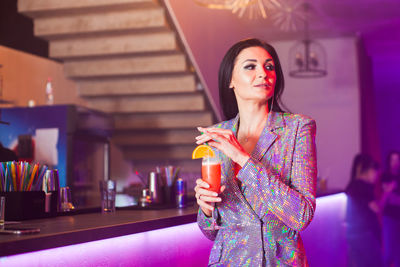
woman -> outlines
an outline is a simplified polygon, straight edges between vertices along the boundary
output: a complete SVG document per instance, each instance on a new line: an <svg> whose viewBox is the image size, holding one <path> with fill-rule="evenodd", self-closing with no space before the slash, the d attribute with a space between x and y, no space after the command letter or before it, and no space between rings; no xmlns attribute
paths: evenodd
<svg viewBox="0 0 400 267"><path fill-rule="evenodd" d="M385 266L391 266L400 267L400 192L400 152L394 151L388 154L386 170L382 177L385 203L383 214L383 233L384 255L384 260Z"/></svg>
<svg viewBox="0 0 400 267"><path fill-rule="evenodd" d="M346 222L346 234L349 252L349 262L348 266L357 267L372 266L377 267L382 266L381 231L379 214L381 214L380 201L377 195L377 186L379 178L379 171L378 164L369 155L363 154L359 154L354 158L353 162L350 182L346 190L347 197Z"/></svg>
<svg viewBox="0 0 400 267"><path fill-rule="evenodd" d="M203 134L197 137L197 144L208 143L215 151L222 163L222 185L220 195L207 190L208 184L198 178L195 189L197 202L200 207L198 215L198 224L207 238L215 240L209 259L209 265L252 266L307 266L307 260L299 232L306 228L313 218L315 207L315 190L317 171L315 147L315 121L302 115L283 113L279 104L284 85L282 69L277 55L273 47L266 43L257 39L247 39L237 43L228 50L220 66L219 75L219 85L221 105L227 120L209 128L198 128ZM211 223L211 211L216 215L218 223L225 228L212 231L204 229ZM215 210L212 203L217 203Z"/></svg>

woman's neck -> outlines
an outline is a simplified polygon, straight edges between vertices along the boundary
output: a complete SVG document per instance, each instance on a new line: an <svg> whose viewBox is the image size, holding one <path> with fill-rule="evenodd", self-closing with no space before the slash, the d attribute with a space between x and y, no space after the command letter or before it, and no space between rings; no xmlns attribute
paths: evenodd
<svg viewBox="0 0 400 267"><path fill-rule="evenodd" d="M239 105L239 116L240 124L239 128L242 133L247 134L255 133L259 131L260 127L264 128L269 113L268 109L268 105L267 103L259 105L255 105L253 103L249 105Z"/></svg>

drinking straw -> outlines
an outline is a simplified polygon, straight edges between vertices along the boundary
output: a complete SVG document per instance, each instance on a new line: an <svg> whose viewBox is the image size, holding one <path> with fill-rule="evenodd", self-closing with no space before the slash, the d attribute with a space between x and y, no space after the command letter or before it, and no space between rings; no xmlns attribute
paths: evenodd
<svg viewBox="0 0 400 267"><path fill-rule="evenodd" d="M16 191L17 187L16 178L16 169L15 162L10 162L11 167L12 181L13 187L13 191Z"/></svg>
<svg viewBox="0 0 400 267"><path fill-rule="evenodd" d="M4 164L0 163L0 191L5 191L4 188L4 174L3 165Z"/></svg>
<svg viewBox="0 0 400 267"><path fill-rule="evenodd" d="M5 191L9 191L10 187L10 179L8 178L9 172L8 166L8 162L6 163L5 174L5 178L6 184Z"/></svg>
<svg viewBox="0 0 400 267"><path fill-rule="evenodd" d="M27 187L27 185L29 182L29 178L31 175L32 169L31 165L27 162L25 162L26 168L24 180L23 185L23 190L25 191Z"/></svg>
<svg viewBox="0 0 400 267"><path fill-rule="evenodd" d="M10 191L13 191L13 187L12 172L11 162L7 162L7 175L8 185L8 189L6 190Z"/></svg>
<svg viewBox="0 0 400 267"><path fill-rule="evenodd" d="M37 175L37 180L35 182L34 190L37 191L39 191L41 188L43 182L43 178L45 174L45 173L48 168L46 165L43 165L41 168L41 169L38 176Z"/></svg>
<svg viewBox="0 0 400 267"><path fill-rule="evenodd" d="M35 164L30 178L27 188L27 191L31 191L31 187L36 173L38 168L38 164Z"/></svg>
<svg viewBox="0 0 400 267"><path fill-rule="evenodd" d="M173 180L172 184L175 184L178 177L178 172L179 174L180 167L176 167L173 173Z"/></svg>
<svg viewBox="0 0 400 267"><path fill-rule="evenodd" d="M170 186L171 186L171 180L169 172L169 168L168 167L170 166L168 166L164 167L164 168L166 179L167 185Z"/></svg>
<svg viewBox="0 0 400 267"><path fill-rule="evenodd" d="M25 189L24 184L26 183L27 171L27 162L21 162L21 177L20 190L23 191Z"/></svg>
<svg viewBox="0 0 400 267"><path fill-rule="evenodd" d="M20 174L21 174L20 167L20 162L15 162L15 166L16 180L16 186L15 191L20 191L20 184L21 182L20 177L21 179Z"/></svg>
<svg viewBox="0 0 400 267"><path fill-rule="evenodd" d="M21 191L21 183L23 182L22 179L21 174L22 176L22 170L21 166L22 166L21 162L17 162L15 163L16 175L16 186L15 191Z"/></svg>

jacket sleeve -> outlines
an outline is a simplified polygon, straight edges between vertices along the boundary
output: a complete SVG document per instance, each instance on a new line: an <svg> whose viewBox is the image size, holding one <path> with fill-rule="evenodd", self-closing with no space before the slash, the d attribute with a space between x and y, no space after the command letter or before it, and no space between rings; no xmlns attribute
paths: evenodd
<svg viewBox="0 0 400 267"><path fill-rule="evenodd" d="M207 217L202 211L200 207L198 213L197 218L197 222L200 229L207 238L213 241L215 240L218 230L205 230L205 228L210 227L212 223L212 217ZM217 209L216 207L213 212L214 212L214 217L217 218L218 214Z"/></svg>
<svg viewBox="0 0 400 267"><path fill-rule="evenodd" d="M238 178L250 193L248 194L255 196L248 199L249 203L259 217L262 218L267 212L271 212L289 227L295 230L300 231L306 228L311 221L313 217L315 209L315 197L317 170L315 140L316 125L314 120L308 119L301 119L298 124L298 128L295 137L292 163L290 176L290 185L283 183L278 173L273 171L272 162L262 163L252 158L249 159L238 174Z"/></svg>

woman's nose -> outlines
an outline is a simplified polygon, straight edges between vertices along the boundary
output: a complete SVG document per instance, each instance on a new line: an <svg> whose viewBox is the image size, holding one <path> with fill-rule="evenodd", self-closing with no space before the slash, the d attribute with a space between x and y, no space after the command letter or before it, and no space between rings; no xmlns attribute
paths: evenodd
<svg viewBox="0 0 400 267"><path fill-rule="evenodd" d="M263 69L258 72L258 76L256 77L263 78L267 77L267 74L265 70Z"/></svg>

